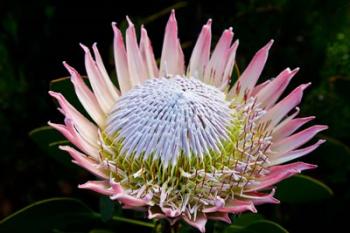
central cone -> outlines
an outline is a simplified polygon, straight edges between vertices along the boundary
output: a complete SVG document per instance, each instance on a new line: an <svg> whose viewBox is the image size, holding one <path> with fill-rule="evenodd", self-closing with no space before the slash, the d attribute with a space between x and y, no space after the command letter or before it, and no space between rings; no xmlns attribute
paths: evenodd
<svg viewBox="0 0 350 233"><path fill-rule="evenodd" d="M117 143L121 145L120 153L128 157L133 156L135 159L141 156L145 159L152 155L154 159L160 159L164 166L168 166L169 163L175 165L179 155L183 154L189 158L193 156L202 160L204 156L212 151L218 152L221 147L221 141L228 139L228 130L230 126L232 117L231 110L223 92L196 79L178 76L173 77L153 79L145 81L142 86L138 86L128 92L117 101L110 114L107 123L106 132L113 143Z"/></svg>

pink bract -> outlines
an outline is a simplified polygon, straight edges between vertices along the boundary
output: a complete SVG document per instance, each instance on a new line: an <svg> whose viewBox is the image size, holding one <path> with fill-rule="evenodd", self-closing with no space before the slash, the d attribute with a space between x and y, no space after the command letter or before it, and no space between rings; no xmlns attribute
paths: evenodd
<svg viewBox="0 0 350 233"><path fill-rule="evenodd" d="M116 22L112 24L114 35L114 54L118 87L113 84L105 67L96 45L92 46L92 54L88 47L81 45L85 53L85 66L91 89L76 70L63 62L70 75L76 94L89 116L85 116L72 106L62 94L50 91L50 95L58 101L60 111L65 117L64 124L48 123L63 134L74 146L59 146L71 155L73 162L95 175L98 179L94 181L88 181L78 187L97 192L121 203L124 208L145 211L150 219L167 218L172 224L181 219L203 232L208 219L218 220L230 223L229 214L238 214L246 211L257 212L255 205L280 202L274 198L274 185L289 177L317 166L301 162L286 163L314 151L324 140L302 147L327 126L316 125L297 131L315 117L296 118L299 112L298 106L309 83L300 85L284 98L280 97L299 69L285 69L273 79L257 84L260 75L265 65L273 39L259 50L236 82L231 85L231 78L238 46L238 39L234 43L232 28L224 30L213 51L211 51L211 19L203 26L187 66L178 36L178 29L174 11L172 11L166 27L160 62L158 67L146 29L142 25L140 42L137 38L134 24L127 18L129 26L126 31L125 42Z"/></svg>

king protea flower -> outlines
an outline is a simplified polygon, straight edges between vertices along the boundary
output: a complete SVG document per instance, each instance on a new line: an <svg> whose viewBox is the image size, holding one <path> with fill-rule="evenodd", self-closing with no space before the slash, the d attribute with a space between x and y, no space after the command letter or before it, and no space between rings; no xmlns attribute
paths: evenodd
<svg viewBox="0 0 350 233"><path fill-rule="evenodd" d="M232 43L233 35L232 28L225 30L211 53L211 19L202 28L187 67L177 34L177 24L173 10L166 27L160 62L157 66L147 30L142 26L138 44L134 25L128 17L128 27L124 44L122 33L114 22L114 51L118 88L112 82L106 70L96 45L92 46L93 54L84 44L86 71L90 85L88 86L76 70L64 62L64 66L69 70L76 94L89 116L85 117L70 104L62 94L50 91L50 95L56 99L65 118L65 124L48 123L63 134L74 146L59 146L71 155L75 163L97 176L97 180L87 182L78 187L95 191L121 203L125 208L146 211L150 219L167 218L173 223L181 219L203 232L208 218L230 222L229 213L236 214L246 211L257 212L255 206L264 203L278 203L273 186L280 181L304 170L315 168L317 166L301 162L286 163L311 152L325 141L321 140L312 145L299 148L328 126L315 125L297 132L298 128L315 117L296 118L303 93L310 83L300 85L284 98L280 98L292 78L300 69L285 69L275 78L256 85L267 59L273 39L257 52L236 83L231 85L231 74L234 66L238 40Z"/></svg>

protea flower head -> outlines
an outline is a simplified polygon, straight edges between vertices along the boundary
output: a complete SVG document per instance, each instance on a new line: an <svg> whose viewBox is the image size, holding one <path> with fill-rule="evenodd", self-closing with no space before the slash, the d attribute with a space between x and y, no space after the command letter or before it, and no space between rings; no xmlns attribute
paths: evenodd
<svg viewBox="0 0 350 233"><path fill-rule="evenodd" d="M92 48L93 54L84 44L86 70L90 86L86 84L78 72L66 63L64 65L70 73L76 94L89 116L84 116L69 103L62 94L50 91L50 95L57 99L65 119L65 124L48 123L63 134L74 146L59 146L73 157L73 162L96 175L99 179L78 186L106 195L119 202L126 208L145 211L150 219L167 218L173 223L181 219L203 232L208 218L230 222L229 213L235 214L247 211L256 212L255 206L264 203L279 203L274 197L274 185L280 181L304 170L315 168L315 165L300 162L286 163L311 152L325 141L320 140L314 144L299 148L328 126L316 125L297 132L299 128L315 117L296 118L299 111L298 107L305 89L310 83L300 85L284 98L280 98L292 78L300 69L285 69L275 78L256 85L267 58L273 39L257 52L236 83L230 83L238 41L232 43L233 35L232 28L225 30L211 53L211 19L203 26L186 69L183 54L177 34L177 24L173 10L166 27L160 63L157 65L146 29L141 26L141 38L138 44L133 23L128 19L128 27L124 44L122 33L114 22L114 51L118 88L112 82L104 66L95 43Z"/></svg>

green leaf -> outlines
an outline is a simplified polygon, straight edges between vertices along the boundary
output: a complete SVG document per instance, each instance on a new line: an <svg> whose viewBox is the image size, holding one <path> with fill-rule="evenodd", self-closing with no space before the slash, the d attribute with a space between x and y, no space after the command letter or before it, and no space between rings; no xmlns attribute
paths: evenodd
<svg viewBox="0 0 350 233"><path fill-rule="evenodd" d="M66 167L73 168L71 169L76 169L75 165L71 163L71 159L68 153L66 153L58 149L58 146L63 144L67 144L69 143L61 134L51 127L49 126L43 126L32 130L29 134L30 138L39 146L39 148L45 152L51 157Z"/></svg>
<svg viewBox="0 0 350 233"><path fill-rule="evenodd" d="M91 233L114 233L114 231L112 231L104 229L94 229L88 232Z"/></svg>
<svg viewBox="0 0 350 233"><path fill-rule="evenodd" d="M277 223L267 220L259 220L252 223L247 226L244 226L232 225L225 229L224 233L288 233L288 231Z"/></svg>
<svg viewBox="0 0 350 233"><path fill-rule="evenodd" d="M348 175L350 171L350 148L347 144L336 138L332 137L328 135L319 135L319 137L328 141L323 146L322 144L322 149L315 152L315 158L318 158L318 164L321 169L327 174L321 178L327 183L340 186L344 185L348 185Z"/></svg>
<svg viewBox="0 0 350 233"><path fill-rule="evenodd" d="M89 221L96 220L96 214L82 202L76 199L68 198L53 198L37 202L24 208L2 220L0 223L0 232L22 233L25 232L49 232L53 229L63 229L72 224Z"/></svg>
<svg viewBox="0 0 350 233"><path fill-rule="evenodd" d="M274 222L267 220L259 220L247 226L245 229L247 232L258 233L288 233L288 231L278 224Z"/></svg>
<svg viewBox="0 0 350 233"><path fill-rule="evenodd" d="M330 188L320 181L305 175L297 175L281 182L278 186L277 190L276 197L283 202L288 203L303 203L313 201L320 201L329 198L334 194Z"/></svg>
<svg viewBox="0 0 350 233"><path fill-rule="evenodd" d="M100 204L100 211L101 217L103 221L107 221L111 219L112 219L114 212L115 203L108 197L102 196L104 197L100 197L99 206Z"/></svg>
<svg viewBox="0 0 350 233"><path fill-rule="evenodd" d="M0 232L9 232L14 233L33 232L37 233L52 232L64 232L70 227L79 225L79 230L90 226L95 223L100 223L102 218L100 214L93 211L82 202L80 200L69 198L53 198L34 203L22 209L0 221ZM120 223L124 223L154 229L155 224L151 222L147 222L134 219L124 218L126 217L113 216L111 220Z"/></svg>
<svg viewBox="0 0 350 233"><path fill-rule="evenodd" d="M233 221L235 225L243 226L246 226L252 223L253 222L260 220L263 220L264 218L261 214L249 213L245 213L240 215L235 219Z"/></svg>

